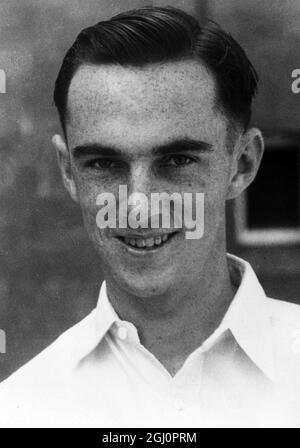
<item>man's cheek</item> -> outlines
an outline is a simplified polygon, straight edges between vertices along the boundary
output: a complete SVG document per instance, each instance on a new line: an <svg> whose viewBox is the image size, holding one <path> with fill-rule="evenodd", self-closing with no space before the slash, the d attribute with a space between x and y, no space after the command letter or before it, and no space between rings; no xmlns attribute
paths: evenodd
<svg viewBox="0 0 300 448"><path fill-rule="evenodd" d="M85 226L89 233L96 230L97 228L96 222L96 218L98 210L98 208L96 204L96 198L92 195L82 195L81 194L79 203L84 221Z"/></svg>
<svg viewBox="0 0 300 448"><path fill-rule="evenodd" d="M99 192L99 188L95 185L93 183L89 183L86 179L78 178L76 184L77 193L79 200L79 204L81 208L84 213L96 213L97 211L96 199Z"/></svg>
<svg viewBox="0 0 300 448"><path fill-rule="evenodd" d="M209 235L207 234L213 233L213 229L218 226L224 214L225 206L225 198L223 197L223 193L219 193L215 191L211 192L207 192L205 196L204 207L204 235Z"/></svg>
<svg viewBox="0 0 300 448"><path fill-rule="evenodd" d="M97 210L84 209L86 210L82 210L83 214L84 226L87 233L89 237L94 243L97 247L101 246L104 244L104 240L107 240L108 236L108 229L99 229L96 222L96 218Z"/></svg>

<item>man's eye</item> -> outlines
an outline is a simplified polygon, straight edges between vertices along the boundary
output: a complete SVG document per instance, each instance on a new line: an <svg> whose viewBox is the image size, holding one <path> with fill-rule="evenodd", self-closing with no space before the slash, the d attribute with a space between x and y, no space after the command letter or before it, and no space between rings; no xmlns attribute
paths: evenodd
<svg viewBox="0 0 300 448"><path fill-rule="evenodd" d="M104 159L95 159L87 162L86 165L86 166L91 168L104 170L107 169L113 168L116 162L110 159L106 159L102 158Z"/></svg>
<svg viewBox="0 0 300 448"><path fill-rule="evenodd" d="M191 157L183 155L175 155L177 156L172 156L165 160L163 164L169 166L177 166L179 167L187 165L194 162L194 161Z"/></svg>

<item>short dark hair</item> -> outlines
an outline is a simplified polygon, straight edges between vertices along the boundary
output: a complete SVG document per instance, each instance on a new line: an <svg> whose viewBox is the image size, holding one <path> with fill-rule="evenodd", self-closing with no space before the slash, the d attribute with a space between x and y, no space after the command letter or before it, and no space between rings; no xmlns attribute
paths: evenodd
<svg viewBox="0 0 300 448"><path fill-rule="evenodd" d="M54 96L54 101L57 108L65 137L66 137L67 103L68 92L71 81L78 68L84 64L118 64L124 66L143 66L153 63L190 59L201 60L210 71L215 80L217 89L216 106L222 109L230 120L234 120L247 130L251 117L251 102L257 91L258 76L254 68L244 51L231 35L222 30L215 22L209 21L202 27L195 18L178 9L170 7L144 7L119 14L107 21L102 21L81 31L65 56L55 83Z"/></svg>

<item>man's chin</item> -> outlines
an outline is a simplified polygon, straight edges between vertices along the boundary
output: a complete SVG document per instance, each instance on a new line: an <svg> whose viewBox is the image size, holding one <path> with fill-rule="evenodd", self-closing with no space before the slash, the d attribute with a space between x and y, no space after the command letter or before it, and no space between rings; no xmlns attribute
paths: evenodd
<svg viewBox="0 0 300 448"><path fill-rule="evenodd" d="M174 284L174 279L169 278L168 274L164 276L163 273L157 274L158 273L153 274L143 275L137 273L135 276L124 276L116 278L119 288L134 297L146 299L161 296L166 294Z"/></svg>

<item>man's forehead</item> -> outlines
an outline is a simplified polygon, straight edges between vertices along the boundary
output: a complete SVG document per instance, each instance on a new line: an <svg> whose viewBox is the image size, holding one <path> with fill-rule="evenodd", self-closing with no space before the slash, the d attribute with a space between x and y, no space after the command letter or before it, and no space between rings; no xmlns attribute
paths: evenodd
<svg viewBox="0 0 300 448"><path fill-rule="evenodd" d="M192 111L213 109L215 97L214 80L204 65L197 61L180 61L158 64L150 64L145 67L124 67L116 65L82 65L73 78L69 89L68 104L68 109L70 117L70 124L75 125L77 120L90 117L100 112L102 117L126 114L128 119L131 114L133 120L141 118L144 113L149 117L162 113L168 115L192 113Z"/></svg>

